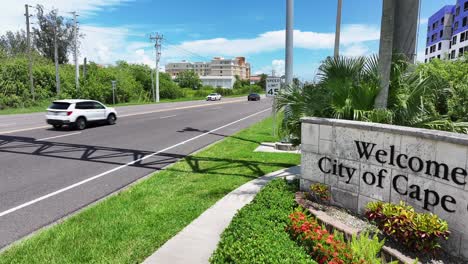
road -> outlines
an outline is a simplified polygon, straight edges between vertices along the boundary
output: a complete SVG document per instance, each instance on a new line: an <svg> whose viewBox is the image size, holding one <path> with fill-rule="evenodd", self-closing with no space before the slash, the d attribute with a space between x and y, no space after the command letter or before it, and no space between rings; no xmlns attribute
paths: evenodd
<svg viewBox="0 0 468 264"><path fill-rule="evenodd" d="M119 118L115 126L94 126L82 131L75 131L66 129L54 130L45 124L44 113L0 116L0 249L19 239L72 213L110 194L155 171L159 170L185 156L261 120L270 114L271 100L263 99L259 102L247 102L245 98L230 98L217 102L201 101L118 107Z"/></svg>

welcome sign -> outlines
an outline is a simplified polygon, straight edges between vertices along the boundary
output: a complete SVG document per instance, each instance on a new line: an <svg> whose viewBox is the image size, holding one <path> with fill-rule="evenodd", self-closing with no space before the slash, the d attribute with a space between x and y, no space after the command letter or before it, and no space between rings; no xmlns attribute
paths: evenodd
<svg viewBox="0 0 468 264"><path fill-rule="evenodd" d="M363 213L368 202L377 200L396 203L403 201L412 206L418 211L435 213L448 222L452 232L451 237L445 246L452 254L468 258L468 136L459 134L428 130L369 123L340 120L312 118L304 118L302 122L302 165L301 188L305 190L314 182L329 184L334 202L357 213Z"/></svg>

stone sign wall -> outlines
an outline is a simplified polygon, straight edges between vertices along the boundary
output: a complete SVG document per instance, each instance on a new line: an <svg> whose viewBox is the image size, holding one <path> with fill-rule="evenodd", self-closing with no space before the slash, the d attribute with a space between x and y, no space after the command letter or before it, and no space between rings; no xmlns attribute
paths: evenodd
<svg viewBox="0 0 468 264"><path fill-rule="evenodd" d="M419 212L432 212L448 222L452 233L449 240L442 245L451 254L468 258L468 135L430 130L334 119L304 118L302 122L302 164L301 189L308 190L311 183L318 182L330 185L333 201L338 204L357 213L363 213L367 203L377 200L396 203L403 201L412 206Z"/></svg>

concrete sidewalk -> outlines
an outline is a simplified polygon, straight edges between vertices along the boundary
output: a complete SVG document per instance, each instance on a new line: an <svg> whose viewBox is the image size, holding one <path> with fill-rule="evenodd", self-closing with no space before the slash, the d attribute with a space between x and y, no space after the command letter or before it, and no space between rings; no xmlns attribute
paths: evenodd
<svg viewBox="0 0 468 264"><path fill-rule="evenodd" d="M221 234L230 223L237 211L252 201L255 196L260 190L264 186L273 179L279 177L293 177L300 174L300 167L296 166L278 171L272 173L251 181L245 184L228 194L207 210L175 236L168 241L152 255L143 262L146 264L204 264L209 263L209 259L211 255L216 248Z"/></svg>

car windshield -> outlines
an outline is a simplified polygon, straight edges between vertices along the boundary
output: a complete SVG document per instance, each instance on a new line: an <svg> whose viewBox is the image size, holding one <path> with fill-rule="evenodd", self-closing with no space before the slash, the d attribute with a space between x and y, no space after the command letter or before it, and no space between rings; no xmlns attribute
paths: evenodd
<svg viewBox="0 0 468 264"><path fill-rule="evenodd" d="M210 94L209 96L216 96L218 94L212 93L214 94Z"/></svg>
<svg viewBox="0 0 468 264"><path fill-rule="evenodd" d="M49 106L49 109L62 110L67 110L69 108L70 104L71 103L59 102L53 102L52 105Z"/></svg>

